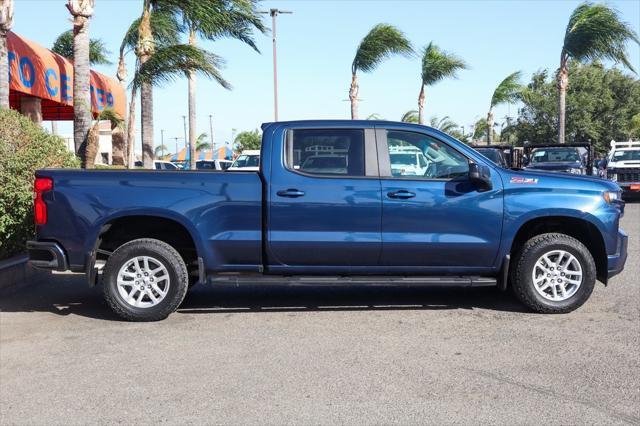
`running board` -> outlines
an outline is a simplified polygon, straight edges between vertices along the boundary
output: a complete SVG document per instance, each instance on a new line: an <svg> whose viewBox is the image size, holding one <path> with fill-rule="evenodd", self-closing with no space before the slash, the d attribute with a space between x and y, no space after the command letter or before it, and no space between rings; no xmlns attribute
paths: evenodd
<svg viewBox="0 0 640 426"><path fill-rule="evenodd" d="M424 286L483 287L497 285L497 279L493 277L467 276L414 276L410 277L400 276L294 276L272 275L215 275L207 277L210 284L226 284L239 285L248 284L252 285L275 284L297 286L310 285L314 286L323 285L368 285L389 286L393 285Z"/></svg>

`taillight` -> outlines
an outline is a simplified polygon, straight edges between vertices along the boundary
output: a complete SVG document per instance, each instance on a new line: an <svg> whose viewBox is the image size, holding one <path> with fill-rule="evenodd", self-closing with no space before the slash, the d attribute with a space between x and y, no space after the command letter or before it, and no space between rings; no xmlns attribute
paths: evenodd
<svg viewBox="0 0 640 426"><path fill-rule="evenodd" d="M47 220L47 208L46 204L42 198L42 194L53 189L53 180L50 178L36 178L34 184L34 216L36 225L42 225L46 224Z"/></svg>

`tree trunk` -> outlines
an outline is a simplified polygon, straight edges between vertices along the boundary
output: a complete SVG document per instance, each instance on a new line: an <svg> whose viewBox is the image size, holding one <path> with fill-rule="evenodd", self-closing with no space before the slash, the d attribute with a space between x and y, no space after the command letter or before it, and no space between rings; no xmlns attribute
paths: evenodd
<svg viewBox="0 0 640 426"><path fill-rule="evenodd" d="M358 99L359 89L357 77L356 73L352 73L352 80L349 92L349 97L351 105L351 119L355 121L358 117Z"/></svg>
<svg viewBox="0 0 640 426"><path fill-rule="evenodd" d="M424 125L424 115L425 95L425 91L424 84L421 84L421 87L418 99L418 122L420 125Z"/></svg>
<svg viewBox="0 0 640 426"><path fill-rule="evenodd" d="M0 108L10 108L9 97L9 81L8 76L9 72L7 40L7 33L11 30L13 23L14 0L0 0Z"/></svg>
<svg viewBox="0 0 640 426"><path fill-rule="evenodd" d="M0 30L0 108L9 108L9 82L8 75L9 71L8 62L7 35L5 31Z"/></svg>
<svg viewBox="0 0 640 426"><path fill-rule="evenodd" d="M126 156L127 166L130 170L135 167L135 135L136 103L137 91L134 89L132 89L130 101L128 111L128 117L126 142Z"/></svg>
<svg viewBox="0 0 640 426"><path fill-rule="evenodd" d="M487 143L488 145L492 144L494 139L493 135L494 115L492 109L490 109L487 115Z"/></svg>
<svg viewBox="0 0 640 426"><path fill-rule="evenodd" d="M151 83L141 83L140 95L141 113L142 158L144 167L149 169L153 168L154 149L153 138L153 88ZM151 20L151 4L150 0L145 0L143 13L138 30L138 39L136 51L141 65L145 63L154 52L154 43L150 20Z"/></svg>
<svg viewBox="0 0 640 426"><path fill-rule="evenodd" d="M57 121L53 120L52 122L51 120L51 131L53 135L58 135L58 130Z"/></svg>
<svg viewBox="0 0 640 426"><path fill-rule="evenodd" d="M99 120L96 120L94 124L90 128L86 141L83 159L82 157L81 167L85 169L95 169L95 160L98 152L99 144L100 122Z"/></svg>
<svg viewBox="0 0 640 426"><path fill-rule="evenodd" d="M189 169L194 170L196 169L196 104L196 79L195 72L191 70L188 74L188 120L189 130L188 134L189 140L189 154L190 160ZM195 46L195 32L191 29L189 36L189 43L191 46Z"/></svg>
<svg viewBox="0 0 640 426"><path fill-rule="evenodd" d="M559 94L558 101L558 144L565 144L565 132L566 110L566 94L568 86L568 82L569 78L568 73L568 68L565 60L563 61L557 75L557 85Z"/></svg>
<svg viewBox="0 0 640 426"><path fill-rule="evenodd" d="M153 135L153 89L151 83L142 83L141 88L141 127L142 149L142 155L143 167L147 169L152 169L153 167L154 152Z"/></svg>
<svg viewBox="0 0 640 426"><path fill-rule="evenodd" d="M112 123L112 130L111 134L112 142L112 165L125 166L125 132L122 126L114 126Z"/></svg>
<svg viewBox="0 0 640 426"><path fill-rule="evenodd" d="M90 84L89 39L89 18L84 16L76 15L73 21L73 31L74 35L73 50L74 54L73 69L74 69L73 86L74 122L74 144L76 152L80 157L82 163L86 165L88 161L85 157L85 153L81 151L81 147L86 144L92 120L91 113Z"/></svg>

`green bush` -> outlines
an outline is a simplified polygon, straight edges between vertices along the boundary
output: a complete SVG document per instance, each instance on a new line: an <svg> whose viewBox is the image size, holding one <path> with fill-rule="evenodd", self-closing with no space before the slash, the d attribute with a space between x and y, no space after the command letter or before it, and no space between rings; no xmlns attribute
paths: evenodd
<svg viewBox="0 0 640 426"><path fill-rule="evenodd" d="M62 138L47 133L44 129L16 111L0 108L0 260L25 251L25 242L34 235L33 208L33 190L34 172L38 169L50 167L78 167L79 163L73 154L68 151Z"/></svg>

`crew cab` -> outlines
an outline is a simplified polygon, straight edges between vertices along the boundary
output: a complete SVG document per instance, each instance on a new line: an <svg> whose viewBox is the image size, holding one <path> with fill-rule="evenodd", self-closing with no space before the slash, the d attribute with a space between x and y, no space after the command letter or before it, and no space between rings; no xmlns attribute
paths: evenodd
<svg viewBox="0 0 640 426"><path fill-rule="evenodd" d="M183 171L164 173L146 170L40 170L36 173L34 202L37 239L27 244L33 266L86 273L90 286L101 280L105 299L117 314L131 321L161 320L179 307L190 285L197 283L262 283L286 281L291 284L330 283L337 285L361 284L513 287L517 299L536 312L563 313L576 309L588 299L597 279L604 283L623 269L627 254L627 235L617 226L624 209L618 184L602 179L539 171L510 170L502 168L463 143L435 129L414 124L377 121L301 121L264 124L259 171ZM400 147L413 147L422 153L426 164L422 173L395 166L393 154ZM308 161L326 154L341 160Z"/></svg>

